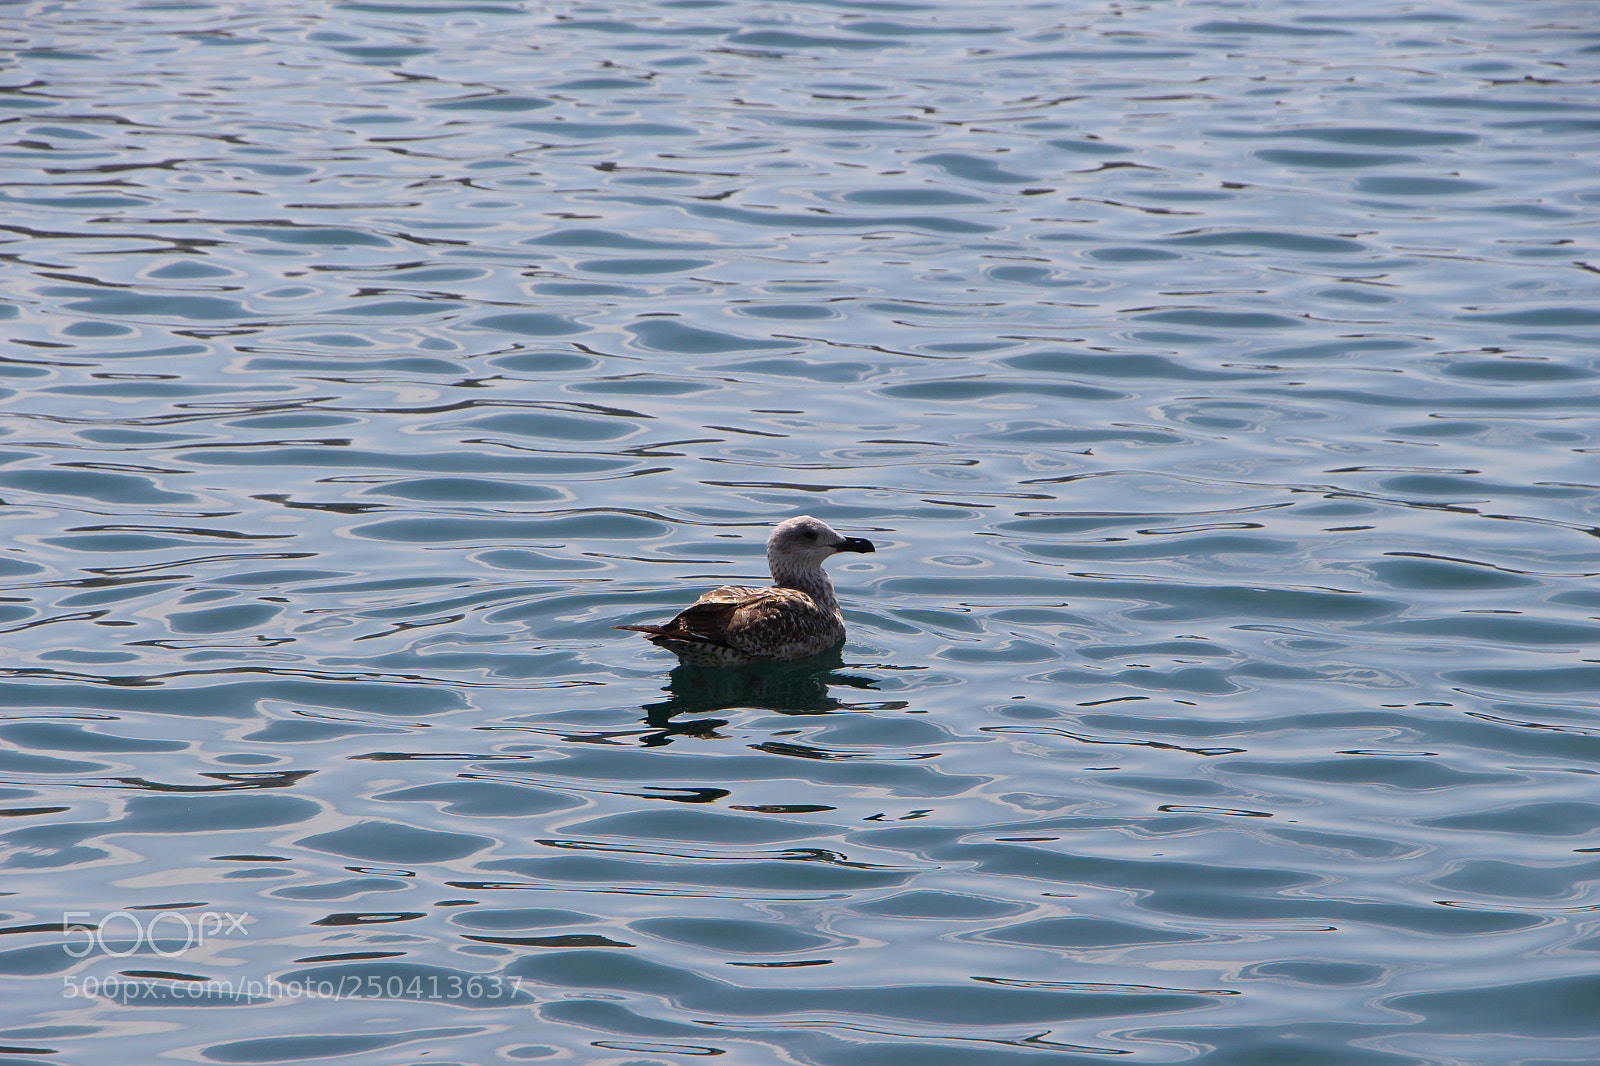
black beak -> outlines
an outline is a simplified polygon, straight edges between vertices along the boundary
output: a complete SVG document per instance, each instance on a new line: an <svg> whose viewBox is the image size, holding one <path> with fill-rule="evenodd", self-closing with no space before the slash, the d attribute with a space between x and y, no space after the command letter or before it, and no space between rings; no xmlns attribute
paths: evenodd
<svg viewBox="0 0 1600 1066"><path fill-rule="evenodd" d="M849 537L834 546L836 552L874 553L875 549L873 543L863 538Z"/></svg>

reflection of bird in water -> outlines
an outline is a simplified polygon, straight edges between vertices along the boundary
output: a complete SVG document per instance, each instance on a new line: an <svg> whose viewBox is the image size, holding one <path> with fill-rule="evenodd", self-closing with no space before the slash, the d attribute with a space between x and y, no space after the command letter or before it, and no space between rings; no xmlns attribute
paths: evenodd
<svg viewBox="0 0 1600 1066"><path fill-rule="evenodd" d="M675 735L706 736L729 722L725 719L705 719L699 715L734 709L777 711L781 714L832 714L839 711L895 711L907 705L898 701L873 701L869 703L846 703L832 695L831 686L875 690L874 679L841 671L844 664L836 647L794 663L752 663L737 667L696 663L678 663L667 678L666 699L643 706L646 724L662 731L645 737L646 746L665 744ZM687 720L673 720L682 715L697 715Z"/></svg>
<svg viewBox="0 0 1600 1066"><path fill-rule="evenodd" d="M812 516L797 516L775 526L768 539L766 553L774 584L766 587L722 586L706 593L665 625L633 624L612 627L646 633L653 642L678 654L682 660L706 665L799 660L833 648L845 638L844 623L830 579L822 567L823 561L839 552L873 553L874 545L863 538L846 537Z"/></svg>
<svg viewBox="0 0 1600 1066"><path fill-rule="evenodd" d="M728 724L725 718L703 718L673 721L679 715L698 715L735 708L748 708L800 715L825 714L840 711L888 710L905 708L906 704L898 701L849 704L830 694L830 685L863 690L876 689L872 678L841 672L844 665L838 644L821 653L799 661L778 663L750 663L731 668L725 664L709 666L691 661L680 662L669 674L666 700L644 706L646 724L662 731L643 738L647 747L665 744L675 735L711 736L717 728Z"/></svg>

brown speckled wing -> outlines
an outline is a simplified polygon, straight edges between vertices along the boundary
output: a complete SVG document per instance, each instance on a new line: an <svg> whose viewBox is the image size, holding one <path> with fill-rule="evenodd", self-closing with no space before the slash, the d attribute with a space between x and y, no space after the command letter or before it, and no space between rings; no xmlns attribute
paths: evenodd
<svg viewBox="0 0 1600 1066"><path fill-rule="evenodd" d="M696 605L707 603L738 603L775 590L769 587L757 587L724 585L702 594L696 602Z"/></svg>
<svg viewBox="0 0 1600 1066"><path fill-rule="evenodd" d="M708 595L682 611L661 628L659 635L669 638L719 644L727 644L726 633L728 625L741 601L713 599Z"/></svg>
<svg viewBox="0 0 1600 1066"><path fill-rule="evenodd" d="M809 595L794 588L728 586L710 590L664 625L626 625L614 627L644 632L653 640L690 659L726 657L730 661L799 659L829 649L844 637L844 629L837 615L818 606Z"/></svg>
<svg viewBox="0 0 1600 1066"><path fill-rule="evenodd" d="M809 596L797 590L775 587L751 591L758 593L743 600L736 605L726 623L722 642L747 653L765 658L790 659L812 654L830 647L843 636L842 627L834 616L819 609Z"/></svg>

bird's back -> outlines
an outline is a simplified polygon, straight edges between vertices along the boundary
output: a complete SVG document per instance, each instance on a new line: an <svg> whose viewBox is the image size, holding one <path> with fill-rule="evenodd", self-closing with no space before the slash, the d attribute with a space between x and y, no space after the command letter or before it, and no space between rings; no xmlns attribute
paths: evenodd
<svg viewBox="0 0 1600 1066"><path fill-rule="evenodd" d="M730 656L780 660L801 658L829 648L844 636L843 625L838 616L819 607L810 596L800 590L774 586L758 587L725 585L709 591L663 626L639 625L617 627L648 633L651 640L675 650L686 650L686 646L699 645L703 655L723 648Z"/></svg>

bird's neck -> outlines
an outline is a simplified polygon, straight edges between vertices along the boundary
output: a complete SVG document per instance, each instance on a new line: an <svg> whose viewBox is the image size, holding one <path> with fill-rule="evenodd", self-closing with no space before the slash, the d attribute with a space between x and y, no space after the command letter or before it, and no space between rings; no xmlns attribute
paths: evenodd
<svg viewBox="0 0 1600 1066"><path fill-rule="evenodd" d="M794 589L805 593L825 612L839 616L840 612L831 581L826 572L819 566L800 568L787 568L774 564L771 569L774 582L777 586Z"/></svg>

